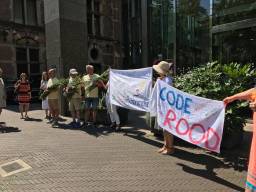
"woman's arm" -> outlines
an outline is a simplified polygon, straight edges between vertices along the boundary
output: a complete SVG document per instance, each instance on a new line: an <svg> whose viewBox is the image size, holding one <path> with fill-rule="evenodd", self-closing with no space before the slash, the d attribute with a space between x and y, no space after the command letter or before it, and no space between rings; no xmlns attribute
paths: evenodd
<svg viewBox="0 0 256 192"><path fill-rule="evenodd" d="M251 88L253 89L250 89L246 91L236 94L232 96L228 97L223 100L224 103L227 104L232 102L236 100L250 100L254 91L255 91L255 88Z"/></svg>
<svg viewBox="0 0 256 192"><path fill-rule="evenodd" d="M20 84L20 80L18 80L15 84L14 86L16 90L18 88Z"/></svg>

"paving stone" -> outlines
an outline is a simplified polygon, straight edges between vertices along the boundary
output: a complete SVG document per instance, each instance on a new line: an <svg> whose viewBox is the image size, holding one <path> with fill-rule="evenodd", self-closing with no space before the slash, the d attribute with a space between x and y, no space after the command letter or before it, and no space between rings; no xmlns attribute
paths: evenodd
<svg viewBox="0 0 256 192"><path fill-rule="evenodd" d="M44 112L36 108L28 114L36 121L24 121L19 118L19 114L14 110L17 106L11 106L8 110L4 110L0 117L1 121L5 121L7 127L17 127L21 132L12 132L0 134L0 164L4 163L17 159L21 159L33 168L29 170L6 178L0 178L0 191L25 192L121 192L169 192L189 191L193 192L208 191L216 192L243 191L246 177L246 166L239 170L235 170L235 161L227 161L223 156L217 156L198 148L187 145L177 144L175 154L171 156L164 156L157 153L158 147L162 145L162 141L151 136L147 137L147 131L142 131L146 126L136 122L136 113L131 113L134 117L129 117L132 123L129 127L125 127L124 131L120 133L115 133L107 128L103 128L79 130L69 129L65 125L61 128L52 128L45 120L39 121L44 116ZM71 122L71 118L65 118L63 124Z"/></svg>

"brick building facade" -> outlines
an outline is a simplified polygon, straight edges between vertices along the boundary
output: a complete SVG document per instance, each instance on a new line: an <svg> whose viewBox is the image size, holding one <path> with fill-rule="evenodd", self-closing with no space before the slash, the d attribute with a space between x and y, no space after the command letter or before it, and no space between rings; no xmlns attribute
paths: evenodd
<svg viewBox="0 0 256 192"><path fill-rule="evenodd" d="M51 0L0 0L0 66L4 72L4 77L7 83L12 84L19 76L23 72L29 74L33 89L38 89L42 71L46 70L50 67L56 67L59 76L67 76L69 69L75 67L81 73L85 73L85 65L89 63L94 65L97 72L100 73L110 66L114 68L122 68L123 62L122 30L121 22L122 18L121 10L122 6L122 1L118 0L79 0L71 1L63 0L59 1Z"/></svg>
<svg viewBox="0 0 256 192"><path fill-rule="evenodd" d="M122 54L121 5L122 2L118 0L87 0L65 1L60 1L44 0L45 12L45 23L46 39L47 61L48 67L56 67L59 75L62 76L67 76L70 68L77 68L80 73L84 73L86 64L91 64L95 66L95 70L99 73L110 66L116 68L120 68L122 65Z"/></svg>
<svg viewBox="0 0 256 192"><path fill-rule="evenodd" d="M43 0L1 0L0 3L0 66L4 72L4 77L7 81L7 83L12 80L15 81L22 72L28 73L33 87L38 86L38 81L41 75L41 71L45 69L45 44L44 25L43 4Z"/></svg>

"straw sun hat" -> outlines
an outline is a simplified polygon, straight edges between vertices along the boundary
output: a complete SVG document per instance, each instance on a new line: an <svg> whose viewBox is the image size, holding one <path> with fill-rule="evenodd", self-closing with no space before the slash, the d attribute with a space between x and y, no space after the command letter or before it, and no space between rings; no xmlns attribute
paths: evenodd
<svg viewBox="0 0 256 192"><path fill-rule="evenodd" d="M172 63L169 63L165 61L163 61L159 62L157 65L153 65L153 69L160 74L165 75L167 75L171 66L172 66Z"/></svg>

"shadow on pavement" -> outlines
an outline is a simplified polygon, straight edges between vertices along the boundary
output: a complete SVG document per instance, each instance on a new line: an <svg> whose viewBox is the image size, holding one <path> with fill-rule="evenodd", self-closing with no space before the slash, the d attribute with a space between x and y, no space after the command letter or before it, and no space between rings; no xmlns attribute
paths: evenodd
<svg viewBox="0 0 256 192"><path fill-rule="evenodd" d="M67 120L67 119L60 117L58 119L59 122L66 122Z"/></svg>
<svg viewBox="0 0 256 192"><path fill-rule="evenodd" d="M75 128L68 124L60 123L59 124L59 128L57 129L66 129L73 130L82 131L86 133L95 137L106 136L114 132L114 130L107 126L105 126L101 125L96 127L93 125L89 125L86 127Z"/></svg>
<svg viewBox="0 0 256 192"><path fill-rule="evenodd" d="M109 127L105 126L99 126L95 127L92 125L87 126L85 129L84 127L84 131L88 134L96 137L105 136L106 136L114 132L114 130Z"/></svg>
<svg viewBox="0 0 256 192"><path fill-rule="evenodd" d="M8 133L17 132L21 132L21 130L19 128L15 127L10 127L6 126L5 122L0 122L0 133Z"/></svg>
<svg viewBox="0 0 256 192"><path fill-rule="evenodd" d="M196 175L215 182L228 187L236 191L244 191L244 189L217 176L213 169L220 168L233 168L239 171L247 171L247 157L242 156L236 153L232 154L232 152L225 152L220 155L210 152L205 151L206 154L198 154L178 148L175 148L175 153L170 156L190 162L201 165L205 166L205 169L195 169L184 164L177 164L182 167L185 172ZM135 129L124 129L124 135L151 145L155 146L159 148L163 146L162 142L154 139L145 137L146 133L139 131ZM179 139L176 139L175 146L180 146L185 147L189 149L198 148L190 144Z"/></svg>
<svg viewBox="0 0 256 192"><path fill-rule="evenodd" d="M38 122L42 122L44 120L40 119L30 117L28 118L23 120L25 121L29 121Z"/></svg>
<svg viewBox="0 0 256 192"><path fill-rule="evenodd" d="M41 103L32 103L31 105L30 103L29 111L40 110L42 110L41 105ZM16 105L7 105L7 106L6 110L15 112L19 112L19 105L18 104Z"/></svg>
<svg viewBox="0 0 256 192"><path fill-rule="evenodd" d="M221 178L217 176L217 175L214 171L206 169L195 169L191 167L184 164L178 163L177 165L181 166L184 172L186 172L190 174L196 175L205 179L207 179L215 182L219 184L223 185L232 189L235 191L244 191L244 188L243 188Z"/></svg>

